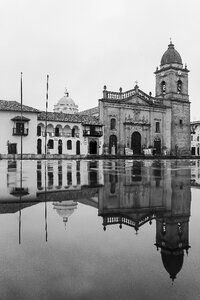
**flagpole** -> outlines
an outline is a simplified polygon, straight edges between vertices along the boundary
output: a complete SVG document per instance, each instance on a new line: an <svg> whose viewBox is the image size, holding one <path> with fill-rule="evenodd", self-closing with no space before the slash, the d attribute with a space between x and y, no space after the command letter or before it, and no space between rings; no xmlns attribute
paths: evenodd
<svg viewBox="0 0 200 300"><path fill-rule="evenodd" d="M47 79L46 90L46 105L45 120L45 160L47 156L47 118L48 102L48 87L49 75L47 75Z"/></svg>
<svg viewBox="0 0 200 300"><path fill-rule="evenodd" d="M22 161L23 146L22 141L23 143L22 134L22 129L23 131L22 122L22 106L23 98L22 83L22 77L23 73L21 72L20 88L21 98L21 122L20 127L21 141L21 157L20 155Z"/></svg>

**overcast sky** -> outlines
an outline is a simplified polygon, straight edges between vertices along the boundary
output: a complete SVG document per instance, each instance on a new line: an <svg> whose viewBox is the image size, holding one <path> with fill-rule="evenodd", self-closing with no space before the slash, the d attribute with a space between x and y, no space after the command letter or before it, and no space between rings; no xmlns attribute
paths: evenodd
<svg viewBox="0 0 200 300"><path fill-rule="evenodd" d="M191 120L200 120L199 74L200 70L200 38L199 34L200 24L200 0L168 0L164 1L158 0L26 0L0 0L0 36L1 40L0 59L0 99L20 101L20 73L23 72L23 103L41 109L45 109L46 75L49 74L49 110L53 110L53 105L64 95L65 86L81 111L96 106L102 95L102 87L106 84L109 90L118 91L121 86L124 91L133 88L137 80L140 88L147 93L155 93L155 79L154 70L159 66L162 55L166 51L171 37L176 49L181 55L183 63L187 63L189 71L189 92L191 104Z"/></svg>

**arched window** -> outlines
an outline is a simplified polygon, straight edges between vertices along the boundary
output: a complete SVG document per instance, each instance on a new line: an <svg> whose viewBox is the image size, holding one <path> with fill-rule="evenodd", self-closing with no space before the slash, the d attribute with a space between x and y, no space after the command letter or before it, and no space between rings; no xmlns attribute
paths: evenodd
<svg viewBox="0 0 200 300"><path fill-rule="evenodd" d="M37 127L37 136L41 136L41 126L39 124Z"/></svg>
<svg viewBox="0 0 200 300"><path fill-rule="evenodd" d="M73 141L69 140L67 142L67 149L70 150L72 149L72 142Z"/></svg>
<svg viewBox="0 0 200 300"><path fill-rule="evenodd" d="M116 129L116 119L115 118L111 118L110 127L111 130Z"/></svg>
<svg viewBox="0 0 200 300"><path fill-rule="evenodd" d="M53 139L49 139L48 142L47 147L48 145L48 149L53 149L54 147L54 140Z"/></svg>
<svg viewBox="0 0 200 300"><path fill-rule="evenodd" d="M75 137L75 128L73 128L72 131L72 137Z"/></svg>
<svg viewBox="0 0 200 300"><path fill-rule="evenodd" d="M59 128L60 127L56 127L55 130L55 136L58 137L60 135Z"/></svg>
<svg viewBox="0 0 200 300"><path fill-rule="evenodd" d="M177 92L180 94L182 91L182 81L180 80L178 80L177 85Z"/></svg>
<svg viewBox="0 0 200 300"><path fill-rule="evenodd" d="M167 82L163 81L161 83L161 91L164 95L166 92L166 83Z"/></svg>

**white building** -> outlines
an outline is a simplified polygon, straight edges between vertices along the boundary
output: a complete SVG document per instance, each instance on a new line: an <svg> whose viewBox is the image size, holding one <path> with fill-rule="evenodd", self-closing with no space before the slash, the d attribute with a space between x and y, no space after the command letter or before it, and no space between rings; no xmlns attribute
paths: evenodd
<svg viewBox="0 0 200 300"><path fill-rule="evenodd" d="M196 122L191 122L190 127L191 125L191 154L194 155L198 155L199 157L200 153L200 121L194 121Z"/></svg>
<svg viewBox="0 0 200 300"><path fill-rule="evenodd" d="M37 115L39 110L28 106L22 105L22 116L21 113L21 104L16 101L12 101L0 100L0 127L1 133L0 150L0 154L17 154L21 153L21 135L22 137L22 147L23 153L32 154L37 153L37 145L36 141L37 131Z"/></svg>

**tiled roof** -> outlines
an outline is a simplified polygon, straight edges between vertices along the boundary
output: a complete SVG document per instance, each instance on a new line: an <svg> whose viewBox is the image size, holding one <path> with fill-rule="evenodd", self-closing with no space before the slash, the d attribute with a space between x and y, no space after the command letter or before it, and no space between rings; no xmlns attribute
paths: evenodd
<svg viewBox="0 0 200 300"><path fill-rule="evenodd" d="M98 106L87 110L86 110L79 112L79 114L84 115L92 115L96 114L94 115L99 114L99 107Z"/></svg>
<svg viewBox="0 0 200 300"><path fill-rule="evenodd" d="M64 122L75 123L81 123L84 125L103 125L99 122L99 118L98 117L85 115L79 114L67 114L60 112L61 113L51 112L47 112L47 117L47 121ZM42 111L44 112L39 113L38 116L38 120L43 121L45 121L46 119L46 112Z"/></svg>
<svg viewBox="0 0 200 300"><path fill-rule="evenodd" d="M21 111L21 104L19 102L15 101L0 100L0 111L19 111L17 112ZM36 109L29 106L23 105L22 106L22 111L25 112L34 112L36 113L40 111Z"/></svg>

